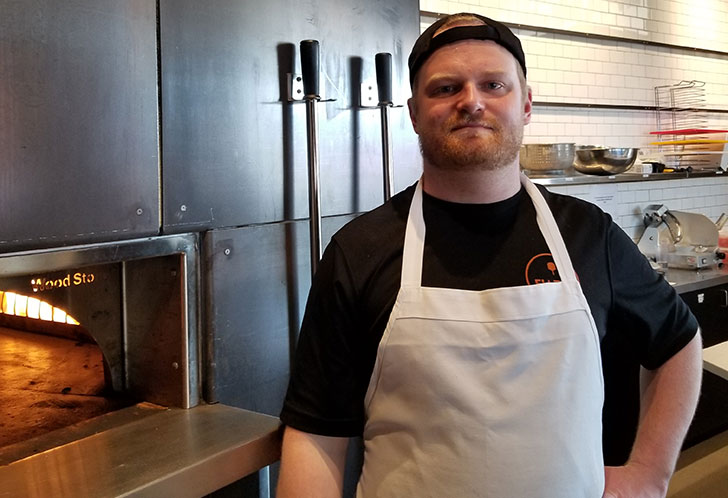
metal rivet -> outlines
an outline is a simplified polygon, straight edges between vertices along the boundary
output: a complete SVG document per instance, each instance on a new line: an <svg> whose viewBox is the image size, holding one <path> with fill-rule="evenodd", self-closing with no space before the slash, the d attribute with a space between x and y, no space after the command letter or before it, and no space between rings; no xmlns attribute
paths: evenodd
<svg viewBox="0 0 728 498"><path fill-rule="evenodd" d="M136 211L137 216L138 215L142 215L143 214L143 210L142 208L138 208Z"/></svg>
<svg viewBox="0 0 728 498"><path fill-rule="evenodd" d="M180 208L181 211L184 212L187 210L187 206L185 205L181 205Z"/></svg>
<svg viewBox="0 0 728 498"><path fill-rule="evenodd" d="M177 362L174 362L173 361L172 366L175 370L179 368L179 364Z"/></svg>

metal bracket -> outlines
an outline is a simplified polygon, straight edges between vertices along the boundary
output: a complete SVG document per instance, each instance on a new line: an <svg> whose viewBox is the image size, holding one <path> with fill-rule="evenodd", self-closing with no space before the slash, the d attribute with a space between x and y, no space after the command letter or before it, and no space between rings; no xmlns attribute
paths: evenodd
<svg viewBox="0 0 728 498"><path fill-rule="evenodd" d="M378 107L377 103L378 95L376 84L370 81L362 82L360 89L360 107L365 108L376 108Z"/></svg>
<svg viewBox="0 0 728 498"><path fill-rule="evenodd" d="M382 103L377 101L378 95L376 84L371 81L366 81L361 84L360 91L360 98L359 107L365 109L378 109L384 107L399 108L404 106L402 105L395 105L391 103Z"/></svg>
<svg viewBox="0 0 728 498"><path fill-rule="evenodd" d="M333 102L337 99L325 99L321 96L315 98L307 99L304 93L303 80L302 76L299 74L291 73L287 73L288 81L287 90L288 88L287 102L302 102L308 100L315 100L321 102Z"/></svg>
<svg viewBox="0 0 728 498"><path fill-rule="evenodd" d="M288 79L288 102L299 101L304 101L303 77L299 74L287 73Z"/></svg>

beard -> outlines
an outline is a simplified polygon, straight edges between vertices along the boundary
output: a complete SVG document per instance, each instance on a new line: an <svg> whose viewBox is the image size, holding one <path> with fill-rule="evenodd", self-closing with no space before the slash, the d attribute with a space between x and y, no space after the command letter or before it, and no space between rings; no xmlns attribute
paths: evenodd
<svg viewBox="0 0 728 498"><path fill-rule="evenodd" d="M472 171L481 170L491 171L506 167L516 160L523 138L523 127L513 123L503 123L459 115L447 121L442 129L428 129L420 130L419 139L421 151L424 159L430 164L438 169L447 170ZM482 124L490 128L487 132L479 131L474 136L462 136L451 131L457 126L470 123L475 124Z"/></svg>

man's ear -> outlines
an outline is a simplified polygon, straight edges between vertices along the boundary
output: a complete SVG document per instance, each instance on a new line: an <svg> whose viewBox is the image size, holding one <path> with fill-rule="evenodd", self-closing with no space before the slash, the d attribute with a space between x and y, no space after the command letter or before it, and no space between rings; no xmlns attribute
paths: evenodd
<svg viewBox="0 0 728 498"><path fill-rule="evenodd" d="M532 90L530 86L526 86L527 94L524 100L524 125L530 123L532 110Z"/></svg>
<svg viewBox="0 0 728 498"><path fill-rule="evenodd" d="M416 134L417 133L418 133L416 121L416 105L413 97L412 97L408 99L407 103L410 117L413 128Z"/></svg>

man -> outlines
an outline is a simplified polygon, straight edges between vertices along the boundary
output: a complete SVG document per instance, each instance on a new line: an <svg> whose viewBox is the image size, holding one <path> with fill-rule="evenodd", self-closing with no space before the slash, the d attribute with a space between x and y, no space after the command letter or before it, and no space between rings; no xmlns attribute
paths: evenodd
<svg viewBox="0 0 728 498"><path fill-rule="evenodd" d="M413 95L408 103L413 126L421 141L423 178L379 208L354 220L332 238L312 285L287 398L280 418L286 423L278 497L340 497L348 438L362 434L365 446L364 461L357 496L510 497L663 497L697 401L701 369L701 344L696 321L670 286L652 270L630 239L595 206L572 198L549 193L520 174L518 156L524 125L530 121L532 98L526 83L525 58L518 38L504 25L474 14L459 14L440 19L419 37L408 60ZM640 363L646 367L640 399L638 377Z"/></svg>

